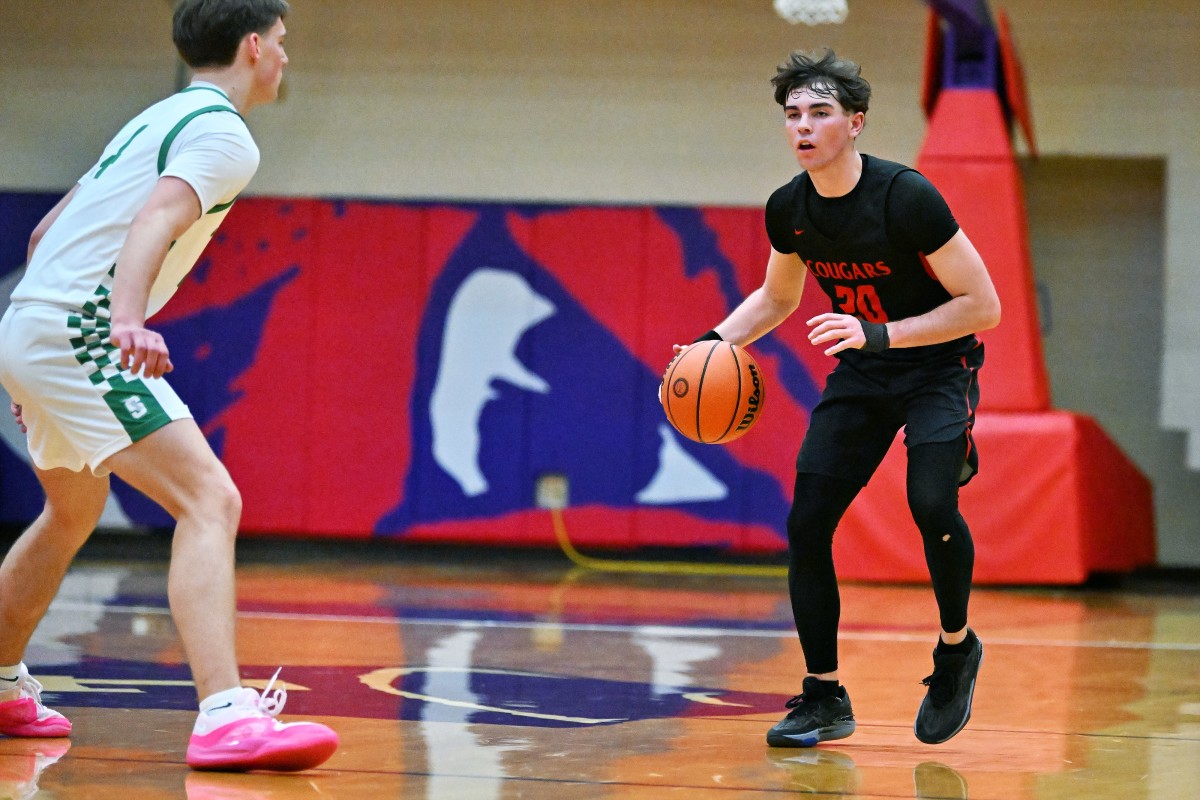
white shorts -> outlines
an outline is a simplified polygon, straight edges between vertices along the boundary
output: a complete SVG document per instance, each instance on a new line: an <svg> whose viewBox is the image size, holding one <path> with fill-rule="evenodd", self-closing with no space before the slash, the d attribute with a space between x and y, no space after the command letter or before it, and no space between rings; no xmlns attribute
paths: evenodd
<svg viewBox="0 0 1200 800"><path fill-rule="evenodd" d="M102 465L106 459L175 419L192 418L188 408L163 378L141 378L119 368L119 354L108 340L108 321L55 306L30 305L10 307L0 321L0 382L21 409L28 430L27 443L34 465L44 470L62 467L78 472L86 466L98 477L109 473Z"/></svg>

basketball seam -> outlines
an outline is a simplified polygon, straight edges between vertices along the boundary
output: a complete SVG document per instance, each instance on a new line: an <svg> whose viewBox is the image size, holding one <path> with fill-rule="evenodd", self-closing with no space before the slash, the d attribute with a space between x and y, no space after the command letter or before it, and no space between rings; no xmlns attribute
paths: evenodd
<svg viewBox="0 0 1200 800"><path fill-rule="evenodd" d="M705 358L704 365L700 373L696 394L695 412L696 428L696 440L702 443L708 444L716 442L706 442L703 437L700 420L702 405L702 395L706 373L713 354L721 342L714 342Z"/></svg>
<svg viewBox="0 0 1200 800"><path fill-rule="evenodd" d="M665 401L665 407L669 420L674 428L678 428L672 406L672 399L674 395L672 390L674 373L678 368L680 360L678 355L669 366L669 370L665 380L663 388Z"/></svg>
<svg viewBox="0 0 1200 800"><path fill-rule="evenodd" d="M730 344L729 350L734 362L735 372L737 376L737 392L730 422L722 435L716 440L718 443L724 440L729 434L738 420L742 397L742 383L741 366L738 358L736 349Z"/></svg>

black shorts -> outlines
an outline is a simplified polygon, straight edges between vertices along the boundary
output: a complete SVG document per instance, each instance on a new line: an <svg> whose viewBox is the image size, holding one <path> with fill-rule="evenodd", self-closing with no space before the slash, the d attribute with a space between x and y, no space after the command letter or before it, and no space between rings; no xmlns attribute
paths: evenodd
<svg viewBox="0 0 1200 800"><path fill-rule="evenodd" d="M867 357L842 359L829 376L820 401L814 409L797 460L797 470L846 479L865 485L888 451L899 429L904 426L906 448L928 443L948 442L965 436L965 457L959 485L967 483L979 469L972 429L979 398L978 372L984 361L984 344L978 343L964 355L949 356L921 362L888 361Z"/></svg>

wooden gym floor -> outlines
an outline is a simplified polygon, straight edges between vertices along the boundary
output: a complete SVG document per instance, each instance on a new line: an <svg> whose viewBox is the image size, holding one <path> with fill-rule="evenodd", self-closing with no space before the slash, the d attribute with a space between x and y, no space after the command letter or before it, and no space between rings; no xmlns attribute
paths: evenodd
<svg viewBox="0 0 1200 800"><path fill-rule="evenodd" d="M850 798L1169 800L1200 797L1200 602L1195 585L1124 581L1124 589L976 589L971 618L986 647L972 721L963 733L942 746L922 745L911 728L930 668L936 616L925 586L843 586L842 671L856 710L859 730L849 739L811 749L770 749L763 738L802 679L802 656L791 625L783 579L750 577L624 576L579 570L558 554L251 540L243 543L239 574L239 654L246 679L262 683L281 665L290 692L283 719L319 719L339 731L343 746L322 768L294 775L198 773L182 763L196 703L167 609L164 536L102 536L86 547L28 652L27 662L46 687L48 701L75 721L71 740L0 740L0 798L259 800L378 798L477 800L608 798L628 800L803 797Z"/></svg>

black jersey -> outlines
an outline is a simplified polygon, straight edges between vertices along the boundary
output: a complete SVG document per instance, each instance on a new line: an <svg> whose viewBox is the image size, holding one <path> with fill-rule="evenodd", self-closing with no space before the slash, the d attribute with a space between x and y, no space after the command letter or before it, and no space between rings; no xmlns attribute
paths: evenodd
<svg viewBox="0 0 1200 800"><path fill-rule="evenodd" d="M923 256L943 246L959 229L939 192L915 170L898 163L862 155L862 175L853 190L841 198L820 197L807 173L802 173L772 194L766 206L766 229L773 248L782 253L798 253L832 303L833 311L877 323L925 314L952 297L933 274ZM975 343L975 336L970 335L945 343L871 353L850 349L837 355L855 360L866 358L908 361L968 352Z"/></svg>

